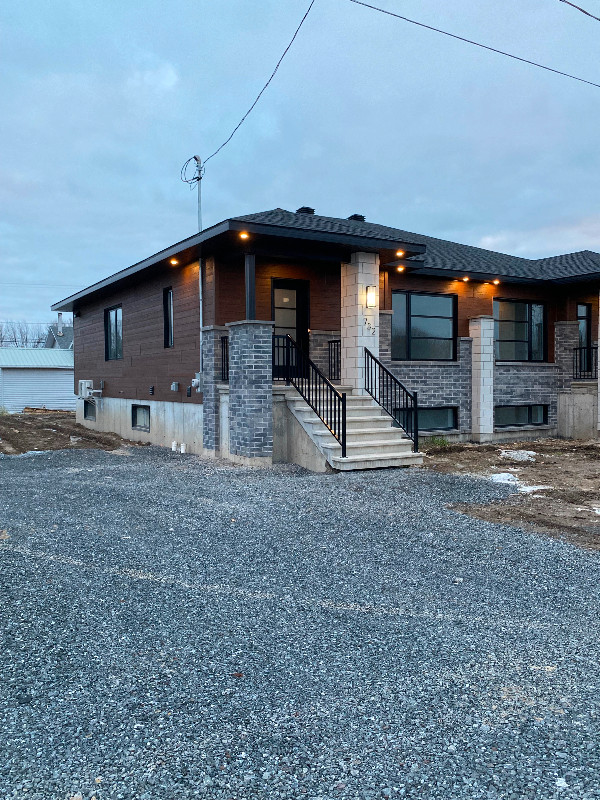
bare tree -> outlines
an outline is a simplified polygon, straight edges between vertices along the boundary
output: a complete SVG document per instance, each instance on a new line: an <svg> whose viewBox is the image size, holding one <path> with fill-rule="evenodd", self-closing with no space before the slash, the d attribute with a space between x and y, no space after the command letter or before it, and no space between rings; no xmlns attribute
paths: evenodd
<svg viewBox="0 0 600 800"><path fill-rule="evenodd" d="M39 348L43 347L48 333L49 324L41 323L30 323L23 320L9 320L7 321L0 321L0 347L8 347Z"/></svg>

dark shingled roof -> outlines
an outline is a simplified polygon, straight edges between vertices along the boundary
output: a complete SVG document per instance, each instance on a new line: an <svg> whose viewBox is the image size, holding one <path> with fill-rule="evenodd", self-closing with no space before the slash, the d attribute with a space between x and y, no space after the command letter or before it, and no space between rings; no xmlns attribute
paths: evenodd
<svg viewBox="0 0 600 800"><path fill-rule="evenodd" d="M50 324L44 347L47 348L54 348L62 350L68 350L72 349L73 345L74 330L73 326L63 326L63 333L61 337L58 333L58 325L54 324Z"/></svg>
<svg viewBox="0 0 600 800"><path fill-rule="evenodd" d="M511 277L523 280L568 280L600 277L600 254L589 250L539 259L527 259L406 231L373 223L302 213L295 213L278 208L272 210L234 217L234 220L317 232L334 233L376 238L382 240L413 242L426 245L426 255L415 259L415 269L425 272L480 273L502 277Z"/></svg>

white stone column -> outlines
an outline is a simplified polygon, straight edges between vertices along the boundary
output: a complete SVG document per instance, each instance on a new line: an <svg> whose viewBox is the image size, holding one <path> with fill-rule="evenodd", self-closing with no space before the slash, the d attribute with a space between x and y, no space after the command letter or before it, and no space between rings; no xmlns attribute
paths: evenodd
<svg viewBox="0 0 600 800"><path fill-rule="evenodd" d="M379 254L359 252L352 254L350 264L341 264L341 385L352 387L356 393L364 394L364 348L367 347L375 356L379 358ZM367 308L367 286L375 286L375 307Z"/></svg>
<svg viewBox="0 0 600 800"><path fill-rule="evenodd" d="M494 321L492 316L480 316L469 320L469 334L472 338L472 437L474 441L481 442L490 441L493 437L494 427Z"/></svg>

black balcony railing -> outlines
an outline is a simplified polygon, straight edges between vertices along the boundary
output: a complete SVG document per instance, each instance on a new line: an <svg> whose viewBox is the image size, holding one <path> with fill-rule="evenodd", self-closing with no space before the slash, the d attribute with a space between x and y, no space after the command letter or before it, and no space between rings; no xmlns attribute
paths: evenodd
<svg viewBox="0 0 600 800"><path fill-rule="evenodd" d="M224 383L229 381L229 340L228 336L222 336L221 339L221 379Z"/></svg>
<svg viewBox="0 0 600 800"><path fill-rule="evenodd" d="M573 350L573 379L578 380L597 380L598 374L598 347L580 347Z"/></svg>
<svg viewBox="0 0 600 800"><path fill-rule="evenodd" d="M330 340L328 343L328 358L329 380L334 381L340 381L341 377L341 340Z"/></svg>
<svg viewBox="0 0 600 800"><path fill-rule="evenodd" d="M412 393L365 347L365 389L373 398L393 419L395 423L401 427L413 442L414 452L418 452L419 437L417 392Z"/></svg>
<svg viewBox="0 0 600 800"><path fill-rule="evenodd" d="M299 393L341 445L341 457L346 458L346 394L338 391L289 335L284 336L276 335L273 338L273 381L284 381L288 385L293 385Z"/></svg>

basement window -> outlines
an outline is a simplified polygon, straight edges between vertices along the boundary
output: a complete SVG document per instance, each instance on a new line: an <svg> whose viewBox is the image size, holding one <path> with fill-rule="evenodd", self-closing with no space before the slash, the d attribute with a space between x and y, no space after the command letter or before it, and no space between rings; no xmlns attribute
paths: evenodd
<svg viewBox="0 0 600 800"><path fill-rule="evenodd" d="M431 407L429 408L419 407L418 412L418 425L420 431L449 430L454 430L458 428L458 407ZM412 420L413 414L412 409L395 409L395 417L406 430L412 429Z"/></svg>
<svg viewBox="0 0 600 800"><path fill-rule="evenodd" d="M92 400L84 400L83 415L85 420L96 421L96 403Z"/></svg>
<svg viewBox="0 0 600 800"><path fill-rule="evenodd" d="M132 405L132 429L141 431L150 432L150 407L145 405Z"/></svg>
<svg viewBox="0 0 600 800"><path fill-rule="evenodd" d="M495 411L495 428L537 425L543 425L547 424L548 418L548 405L537 404L533 405L496 406Z"/></svg>

